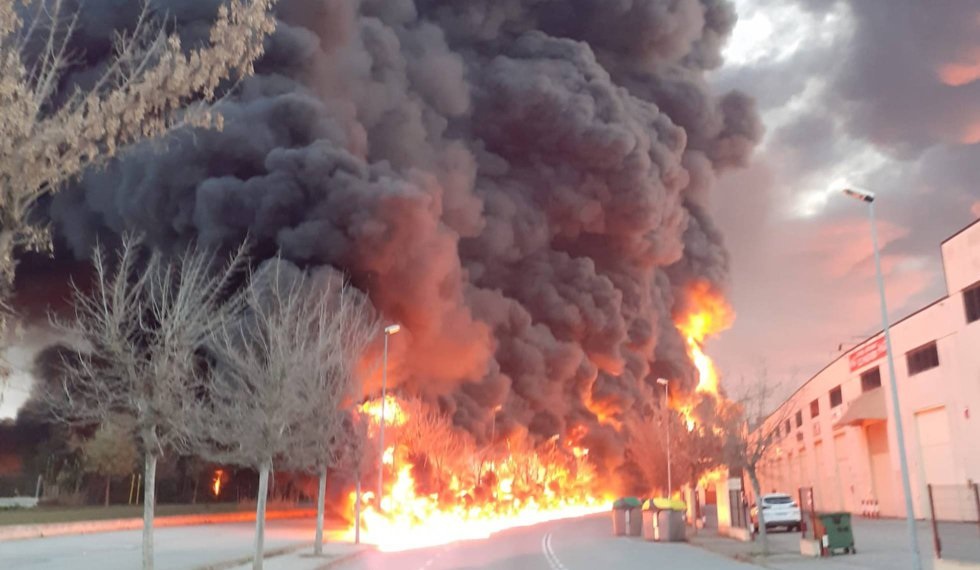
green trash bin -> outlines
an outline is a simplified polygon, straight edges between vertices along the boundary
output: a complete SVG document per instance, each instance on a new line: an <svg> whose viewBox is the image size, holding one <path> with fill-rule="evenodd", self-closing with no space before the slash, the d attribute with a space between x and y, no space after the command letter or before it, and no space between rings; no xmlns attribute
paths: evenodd
<svg viewBox="0 0 980 570"><path fill-rule="evenodd" d="M627 530L627 514L628 508L625 504L623 499L618 499L613 503L612 510L613 534L615 536L622 536L626 534Z"/></svg>
<svg viewBox="0 0 980 570"><path fill-rule="evenodd" d="M635 536L639 536L639 513L637 512L642 504L641 499L634 497L624 497L614 501L612 510L613 526L613 534L616 536L630 535Z"/></svg>
<svg viewBox="0 0 980 570"><path fill-rule="evenodd" d="M820 528L822 545L831 554L841 551L852 554L856 553L855 544L851 521L851 515L847 512L829 512L827 513L819 513L817 517Z"/></svg>

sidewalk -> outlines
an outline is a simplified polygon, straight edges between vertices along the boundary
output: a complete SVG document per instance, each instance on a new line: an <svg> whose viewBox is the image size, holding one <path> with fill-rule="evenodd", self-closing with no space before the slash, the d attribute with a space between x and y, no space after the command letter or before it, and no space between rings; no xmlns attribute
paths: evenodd
<svg viewBox="0 0 980 570"><path fill-rule="evenodd" d="M142 516L122 519L111 519L53 523L10 525L0 526L0 542L72 535L78 535L142 529L143 525ZM255 511L236 511L238 512L208 513L155 517L153 528L163 528L181 526L208 525L241 522L250 522L255 520ZM266 520L303 519L311 519L316 516L316 509L297 508L269 511L266 515Z"/></svg>
<svg viewBox="0 0 980 570"><path fill-rule="evenodd" d="M313 545L304 545L298 548L294 547L277 552L267 552L262 566L268 570L324 570L335 567L359 556L370 550L367 546L348 543L333 542L324 544L322 555L318 556L313 555ZM242 559L218 565L201 567L197 570L250 570L252 565L250 556Z"/></svg>
<svg viewBox="0 0 980 570"><path fill-rule="evenodd" d="M855 519L853 523L857 555L840 554L832 557L816 558L803 557L799 553L800 533L769 533L771 555L767 557L762 556L760 543L756 542L741 542L720 536L714 530L703 530L689 539L692 545L739 560L778 570L889 570L912 568L911 550L907 546L908 542L905 521ZM933 570L933 555L931 531L927 523L920 522L918 526L919 547L924 570Z"/></svg>

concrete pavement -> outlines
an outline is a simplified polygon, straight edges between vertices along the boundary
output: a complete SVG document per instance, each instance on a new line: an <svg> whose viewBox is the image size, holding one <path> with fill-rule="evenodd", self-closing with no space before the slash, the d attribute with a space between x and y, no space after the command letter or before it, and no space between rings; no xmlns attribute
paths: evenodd
<svg viewBox="0 0 980 570"><path fill-rule="evenodd" d="M857 552L854 556L844 554L823 558L804 558L799 555L799 533L770 532L771 555L763 559L759 543L745 543L718 536L715 532L703 532L692 539L693 544L717 553L741 560L747 560L775 570L900 570L912 568L912 554L908 545L906 521L885 519L873 520L854 518L852 522ZM948 524L947 541L950 556L969 553L973 557L980 548L980 539L976 538L976 525L956 525ZM924 570L932 570L934 553L931 528L928 522L920 521L917 526L920 552Z"/></svg>
<svg viewBox="0 0 980 570"><path fill-rule="evenodd" d="M264 570L325 570L335 568L342 562L350 560L369 551L369 547L361 546L345 543L333 542L324 545L323 554L319 556L314 556L312 545L298 550L266 558L263 564ZM252 566L251 560L240 564L230 565L224 565L206 570L251 570Z"/></svg>
<svg viewBox="0 0 980 570"><path fill-rule="evenodd" d="M132 570L141 566L141 530L131 530L87 535L64 536L4 542L0 542L0 569L37 570ZM156 568L160 570L183 570L221 566L230 561L250 559L254 534L254 522L222 524L155 529L155 550ZM301 548L308 543L312 549L314 521L309 519L270 521L267 525L265 552Z"/></svg>

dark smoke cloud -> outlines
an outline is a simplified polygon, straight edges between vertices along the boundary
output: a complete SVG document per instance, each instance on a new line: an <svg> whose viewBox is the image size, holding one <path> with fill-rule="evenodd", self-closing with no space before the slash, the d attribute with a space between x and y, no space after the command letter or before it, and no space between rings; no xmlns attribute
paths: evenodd
<svg viewBox="0 0 980 570"><path fill-rule="evenodd" d="M256 73L222 106L226 129L175 136L163 151L146 146L56 197L49 210L60 237L78 257L86 256L97 237L138 229L161 247L175 247L193 238L228 247L249 235L263 252L276 252L301 265L330 265L347 273L389 320L406 327L392 342L399 388L438 399L460 425L485 441L497 405L496 434L525 430L540 440L585 427L585 441L604 469L639 472L624 463L624 433L599 421L598 414L622 419L660 393L648 387L659 374L670 373L682 389L694 386L693 370L672 320L691 281L708 279L721 292L727 286L728 262L722 240L705 208L717 172L744 163L763 133L751 100L739 93L713 94L702 76L721 63L719 51L736 18L730 5L717 0L281 0L280 24ZM154 1L188 28L189 41L206 26L216 2ZM102 15L114 12L116 1L87 0L84 39L96 43L105 37Z"/></svg>

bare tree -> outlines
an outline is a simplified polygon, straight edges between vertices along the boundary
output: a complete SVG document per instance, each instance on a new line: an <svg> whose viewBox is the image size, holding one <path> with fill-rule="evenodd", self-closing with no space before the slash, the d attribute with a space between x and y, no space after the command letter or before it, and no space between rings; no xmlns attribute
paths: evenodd
<svg viewBox="0 0 980 570"><path fill-rule="evenodd" d="M300 306L307 311L309 343L305 345L310 352L296 362L307 365L306 373L301 373L297 389L307 396L306 417L295 417L298 427L288 452L284 454L284 467L315 473L318 477L317 516L314 549L316 555L322 555L324 516L326 492L327 470L339 465L351 443L350 439L354 434L344 427L351 420L343 410L351 406L356 395L355 370L366 347L380 326L365 295L336 279L327 278L311 282L307 290L294 293L309 296Z"/></svg>
<svg viewBox="0 0 980 570"><path fill-rule="evenodd" d="M75 319L55 321L55 325L79 345L79 354L61 359L65 374L43 395L54 420L66 423L103 423L118 413L133 417L133 436L144 456L144 499L143 568L153 568L153 528L156 462L166 449L184 450L192 448L198 435L191 430L188 414L193 410L200 385L196 353L236 304L237 296L227 294L244 263L243 249L222 263L211 253L193 246L171 259L156 251L147 253L137 240L125 238L114 261L101 247L94 255L95 283L90 293L74 285Z"/></svg>
<svg viewBox="0 0 980 570"><path fill-rule="evenodd" d="M366 341L365 301L327 279L310 276L286 261L277 258L266 263L254 274L246 293L245 307L238 318L212 336L214 363L206 388L199 429L207 435L209 445L203 452L213 460L254 468L259 472L254 569L262 568L265 513L270 473L275 463L323 469L334 460L341 404L351 389L352 360ZM319 435L326 435L326 440L314 441Z"/></svg>
<svg viewBox="0 0 980 570"><path fill-rule="evenodd" d="M369 437L369 420L357 408L345 412L342 427L343 434L341 438L343 443L336 457L335 471L352 475L355 481L354 523L355 535L355 544L360 544L361 516L362 495L361 490L361 483L363 475L373 466L378 453L375 440Z"/></svg>
<svg viewBox="0 0 980 570"><path fill-rule="evenodd" d="M730 469L739 469L745 472L749 477L756 503L758 533L764 554L769 555L768 535L766 528L759 475L760 463L777 439L781 424L787 419L790 407L786 406L770 416L769 410L777 391L778 386L774 385L763 370L759 375L755 383L748 385L743 396L719 410L719 423L724 426L725 441L723 454Z"/></svg>
<svg viewBox="0 0 980 570"><path fill-rule="evenodd" d="M167 31L164 13L155 19L147 3L132 31L117 34L114 55L102 73L88 88L66 92L62 81L72 68L71 42L77 29L78 13L68 13L65 0L0 0L0 306L8 310L16 266L15 253L22 248L46 248L51 241L45 228L31 224L32 211L39 200L57 190L91 166L102 164L137 141L159 137L183 125L221 127L221 119L209 109L223 80L251 75L253 63L262 55L264 38L273 31L276 23L270 11L276 0L230 0L220 7L207 44L189 50L182 46L176 31Z"/></svg>
<svg viewBox="0 0 980 570"><path fill-rule="evenodd" d="M445 475L465 473L469 460L475 453L473 442L452 424L451 418L435 407L419 399L402 400L401 405L405 412L406 422L396 430L401 445L422 456L424 464L431 467L435 477L435 488L440 491L444 490Z"/></svg>

